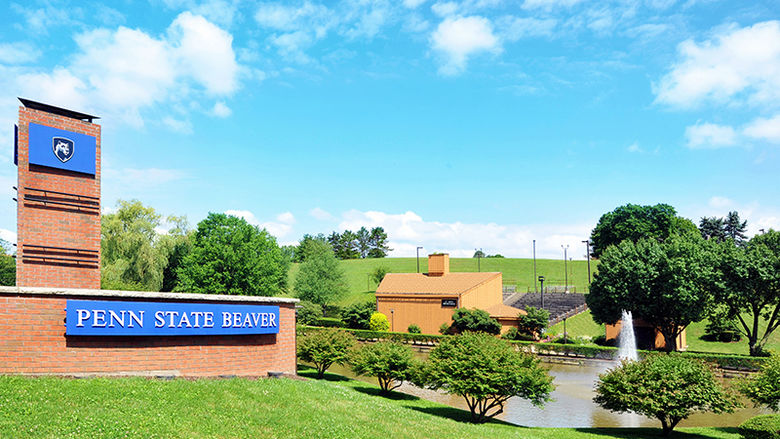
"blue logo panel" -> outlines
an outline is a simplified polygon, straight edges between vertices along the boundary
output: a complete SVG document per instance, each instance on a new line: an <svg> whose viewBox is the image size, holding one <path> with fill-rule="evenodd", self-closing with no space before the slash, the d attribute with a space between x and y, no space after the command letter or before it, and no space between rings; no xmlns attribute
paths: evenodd
<svg viewBox="0 0 780 439"><path fill-rule="evenodd" d="M210 304L198 303L66 300L66 335L99 336L184 336L209 335L272 334L279 333L279 306L256 305Z"/></svg>
<svg viewBox="0 0 780 439"><path fill-rule="evenodd" d="M32 164L62 169L87 174L94 175L96 167L96 137L51 127L30 122L28 131L29 145L29 163Z"/></svg>

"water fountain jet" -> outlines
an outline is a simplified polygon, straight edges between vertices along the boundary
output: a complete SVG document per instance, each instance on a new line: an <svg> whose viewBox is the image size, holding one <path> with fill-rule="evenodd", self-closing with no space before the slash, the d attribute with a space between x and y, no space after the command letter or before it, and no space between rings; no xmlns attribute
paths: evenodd
<svg viewBox="0 0 780 439"><path fill-rule="evenodd" d="M638 355L634 330L632 313L623 309L621 318L622 324L618 339L618 345L619 347L617 355L618 360L638 361Z"/></svg>

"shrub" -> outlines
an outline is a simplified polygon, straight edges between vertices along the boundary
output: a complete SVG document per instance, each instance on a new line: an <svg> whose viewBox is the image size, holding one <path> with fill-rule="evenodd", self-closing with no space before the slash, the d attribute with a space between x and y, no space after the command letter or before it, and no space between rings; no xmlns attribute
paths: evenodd
<svg viewBox="0 0 780 439"><path fill-rule="evenodd" d="M300 360L314 364L317 369L317 378L322 378L326 370L333 364L343 364L349 360L349 353L355 342L354 337L343 330L335 329L323 329L300 337L297 344L297 355Z"/></svg>
<svg viewBox="0 0 780 439"><path fill-rule="evenodd" d="M724 390L717 380L711 368L701 361L684 358L680 355L668 354L666 355L651 355L638 362L625 361L619 366L599 376L594 402L611 411L620 412L635 412L661 421L664 436L668 436L679 422L697 411L718 413L731 412L740 405L736 396Z"/></svg>
<svg viewBox="0 0 780 439"><path fill-rule="evenodd" d="M780 410L780 353L775 353L764 362L758 374L742 382L740 386L740 390L757 405L764 405L774 411Z"/></svg>
<svg viewBox="0 0 780 439"><path fill-rule="evenodd" d="M536 308L532 306L525 306L526 314L519 314L518 317L519 331L524 334L538 338L547 327L549 323L549 318L550 314L547 310L540 308Z"/></svg>
<svg viewBox="0 0 780 439"><path fill-rule="evenodd" d="M301 301L300 306L296 309L297 323L305 325L311 325L316 323L323 315L323 311L321 306L312 302L306 301Z"/></svg>
<svg viewBox="0 0 780 439"><path fill-rule="evenodd" d="M507 332L502 335L502 339L503 338L507 340L520 341L534 341L534 337L519 332L517 328L512 327L507 330Z"/></svg>
<svg viewBox="0 0 780 439"><path fill-rule="evenodd" d="M369 321L373 312L376 311L376 306L374 302L367 302L363 303L356 303L348 306L341 311L342 320L347 327L353 329L369 329Z"/></svg>
<svg viewBox="0 0 780 439"><path fill-rule="evenodd" d="M743 439L780 439L780 415L760 415L749 419L740 425L738 427L738 431Z"/></svg>
<svg viewBox="0 0 780 439"><path fill-rule="evenodd" d="M491 334L499 334L502 326L484 310L458 308L453 315L453 326L461 333L468 331L475 332L485 332Z"/></svg>
<svg viewBox="0 0 780 439"><path fill-rule="evenodd" d="M389 271L386 267L382 266L378 266L372 273L371 275L372 281L373 279L375 283L380 284L384 278L385 276Z"/></svg>
<svg viewBox="0 0 780 439"><path fill-rule="evenodd" d="M612 339L608 340L606 339L606 335L602 334L597 336L592 339L593 343L598 345L601 346L607 346L612 347L616 346L616 339Z"/></svg>
<svg viewBox="0 0 780 439"><path fill-rule="evenodd" d="M729 342L735 342L740 340L741 336L736 321L720 313L709 317L709 321L705 329L705 333L701 338L708 341Z"/></svg>
<svg viewBox="0 0 780 439"><path fill-rule="evenodd" d="M412 324L408 326L407 331L408 333L413 334L421 334L421 330L419 326L415 324Z"/></svg>
<svg viewBox="0 0 780 439"><path fill-rule="evenodd" d="M316 326L328 327L343 328L344 324L341 319L328 317L322 317L318 319L313 323Z"/></svg>
<svg viewBox="0 0 780 439"><path fill-rule="evenodd" d="M401 385L403 381L408 379L415 363L412 350L409 346L390 341L381 341L376 343L366 344L354 353L351 360L352 369L356 374L377 377L382 393L388 393Z"/></svg>
<svg viewBox="0 0 780 439"><path fill-rule="evenodd" d="M450 324L446 323L442 323L439 328L439 333L442 335L449 335L453 333L453 328Z"/></svg>
<svg viewBox="0 0 780 439"><path fill-rule="evenodd" d="M540 360L532 355L517 351L509 343L485 333L467 332L459 336L445 338L431 353L428 360L415 378L415 383L435 390L442 389L448 393L463 396L471 412L471 422L482 423L503 412L504 403L512 396L530 400L534 405L541 406L549 399L549 394L553 389L552 378L540 364Z"/></svg>
<svg viewBox="0 0 780 439"><path fill-rule="evenodd" d="M370 330L375 331L388 331L390 328L390 323L386 315L382 313L378 312L374 312L370 317L369 326Z"/></svg>

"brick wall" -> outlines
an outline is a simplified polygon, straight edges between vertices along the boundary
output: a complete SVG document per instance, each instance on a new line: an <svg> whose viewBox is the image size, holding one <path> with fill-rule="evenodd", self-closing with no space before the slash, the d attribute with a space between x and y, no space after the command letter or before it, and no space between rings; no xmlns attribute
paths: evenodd
<svg viewBox="0 0 780 439"><path fill-rule="evenodd" d="M33 188L100 198L101 156L101 126L94 124L29 108L19 107L18 158L17 256L17 286L28 286L86 288L100 288L100 209L83 209L70 206L24 201L25 195L41 195L39 191L29 191L24 188ZM96 172L95 176L29 164L28 159L29 126L31 122L96 137ZM25 258L25 254L37 254L24 245L85 249L99 252L92 256L98 263L61 262L45 261L38 258ZM53 252L47 249L48 256L76 259L84 257L69 251ZM68 202L73 198L54 194L53 199Z"/></svg>
<svg viewBox="0 0 780 439"><path fill-rule="evenodd" d="M235 375L240 376L260 376L272 371L296 374L295 303L261 302L255 300L243 302L231 300L232 304L261 304L278 305L280 309L279 334L228 336L109 337L65 336L65 307L67 299L109 300L111 298L70 294L44 294L14 293L11 287L0 291L0 374L32 374L147 375L204 376ZM185 300L189 303L227 303L214 300ZM126 295L113 300L134 300Z"/></svg>

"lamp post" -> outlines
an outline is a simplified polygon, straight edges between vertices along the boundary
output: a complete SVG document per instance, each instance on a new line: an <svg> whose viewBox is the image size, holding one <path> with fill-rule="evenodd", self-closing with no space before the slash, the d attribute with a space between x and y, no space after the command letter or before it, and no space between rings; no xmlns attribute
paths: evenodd
<svg viewBox="0 0 780 439"><path fill-rule="evenodd" d="M541 309L544 309L544 286L543 288L544 280L545 280L544 276L539 276L538 279L541 285L540 289L541 297Z"/></svg>
<svg viewBox="0 0 780 439"><path fill-rule="evenodd" d="M537 277L536 257L536 241L534 238L533 243L533 254L534 274L534 279L538 278ZM537 282L534 282L535 292L537 292L536 283Z"/></svg>
<svg viewBox="0 0 780 439"><path fill-rule="evenodd" d="M394 332L394 309L391 308L390 310L391 314L391 332Z"/></svg>
<svg viewBox="0 0 780 439"><path fill-rule="evenodd" d="M586 255L588 271L588 289L589 291L589 286L591 282L591 276L590 259L589 240L588 240L581 241L586 244Z"/></svg>
<svg viewBox="0 0 780 439"><path fill-rule="evenodd" d="M475 252L477 256L478 262L478 272L481 272L481 257L483 253L481 247L479 250L475 249Z"/></svg>
<svg viewBox="0 0 780 439"><path fill-rule="evenodd" d="M419 246L416 248L417 254L417 273L420 273L420 269L419 254L419 250L423 248L424 247Z"/></svg>
<svg viewBox="0 0 780 439"><path fill-rule="evenodd" d="M568 243L566 246L562 245L561 246L561 247L564 251L564 261L565 281L565 292L568 292L568 277L567 256L567 251L569 247Z"/></svg>

